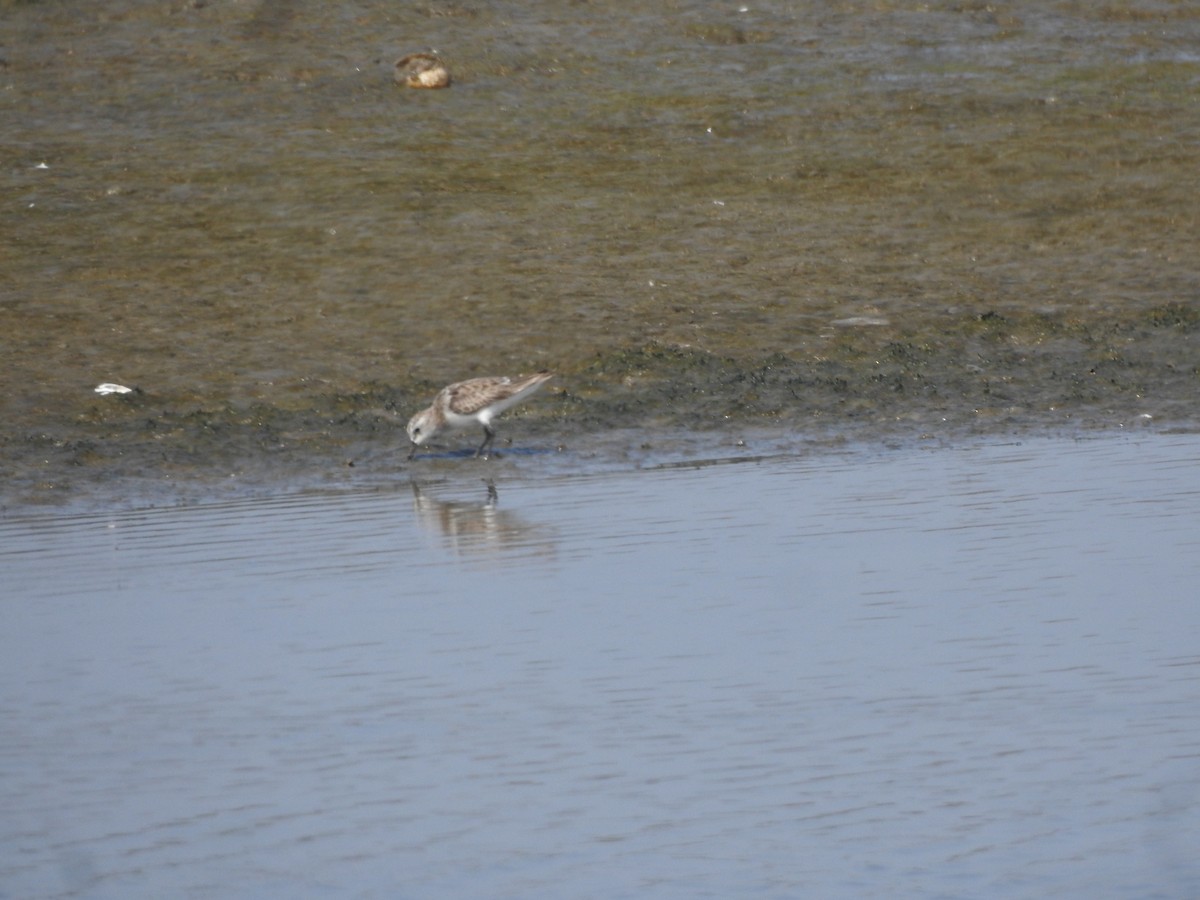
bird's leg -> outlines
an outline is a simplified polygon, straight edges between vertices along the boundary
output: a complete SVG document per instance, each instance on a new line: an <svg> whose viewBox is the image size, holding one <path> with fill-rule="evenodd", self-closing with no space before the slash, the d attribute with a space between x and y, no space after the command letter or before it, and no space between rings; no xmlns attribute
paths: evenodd
<svg viewBox="0 0 1200 900"><path fill-rule="evenodd" d="M495 437L495 432L489 425L484 425L485 439L475 453L475 458L479 458L491 444Z"/></svg>

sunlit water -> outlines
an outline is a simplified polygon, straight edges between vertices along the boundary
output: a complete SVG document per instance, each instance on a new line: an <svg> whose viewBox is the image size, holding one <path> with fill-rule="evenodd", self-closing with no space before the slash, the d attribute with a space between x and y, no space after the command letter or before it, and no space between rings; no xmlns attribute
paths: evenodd
<svg viewBox="0 0 1200 900"><path fill-rule="evenodd" d="M473 460L439 469L450 476L417 488L286 496L273 501L0 521L3 627L0 637L0 896L9 897L1075 897L1185 897L1200 894L1200 603L1200 437L1172 435L783 458L540 479L535 458L489 493Z"/></svg>

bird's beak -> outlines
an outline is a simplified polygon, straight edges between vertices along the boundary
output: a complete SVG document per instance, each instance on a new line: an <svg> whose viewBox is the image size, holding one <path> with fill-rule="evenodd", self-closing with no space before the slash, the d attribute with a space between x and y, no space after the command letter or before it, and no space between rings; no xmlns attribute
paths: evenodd
<svg viewBox="0 0 1200 900"><path fill-rule="evenodd" d="M407 457L408 460L412 460L415 456L419 445L415 442L412 442L412 446L410 452Z"/></svg>

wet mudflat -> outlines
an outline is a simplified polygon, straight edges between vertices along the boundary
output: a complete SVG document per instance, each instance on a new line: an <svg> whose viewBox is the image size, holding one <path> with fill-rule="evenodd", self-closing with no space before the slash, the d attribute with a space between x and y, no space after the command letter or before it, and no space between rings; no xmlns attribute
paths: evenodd
<svg viewBox="0 0 1200 900"><path fill-rule="evenodd" d="M384 489L310 492L217 504L68 515L58 510L0 521L4 624L0 632L0 896L30 898L167 896L452 897L1190 897L1200 892L1194 837L1200 828L1200 665L1196 637L1200 630L1200 437L1152 434L1094 440L991 441L935 450L865 448L737 459L717 456L639 470L546 476L536 456L492 468L492 491L465 460L435 461L422 479Z"/></svg>
<svg viewBox="0 0 1200 900"><path fill-rule="evenodd" d="M1167 424L1196 423L1199 258L1195 172L1200 171L1200 11L1186 3L795 3L435 3L22 2L0 1L0 146L5 186L0 203L0 405L0 477L10 503L51 501L124 478L172 483L250 472L284 480L367 456L441 385L467 376L555 369L559 385L524 413L522 433L550 447L617 428L758 428L859 437L1117 427L1147 415ZM394 59L434 48L455 73L449 90L414 91L392 83ZM91 388L109 380L143 389L132 398L96 397Z"/></svg>

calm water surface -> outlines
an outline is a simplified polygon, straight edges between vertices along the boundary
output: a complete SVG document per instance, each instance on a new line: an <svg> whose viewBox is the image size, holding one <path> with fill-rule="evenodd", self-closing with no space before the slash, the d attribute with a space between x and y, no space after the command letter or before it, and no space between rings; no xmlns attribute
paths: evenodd
<svg viewBox="0 0 1200 900"><path fill-rule="evenodd" d="M0 638L0 897L267 896L320 897L1188 897L1200 892L1194 840L1200 826L1200 437L1146 435L1086 441L1043 440L942 449L794 455L574 476L540 474L536 457L508 470L461 462L431 464L425 484L165 509L0 520L4 625ZM491 494L480 475L502 471Z"/></svg>

